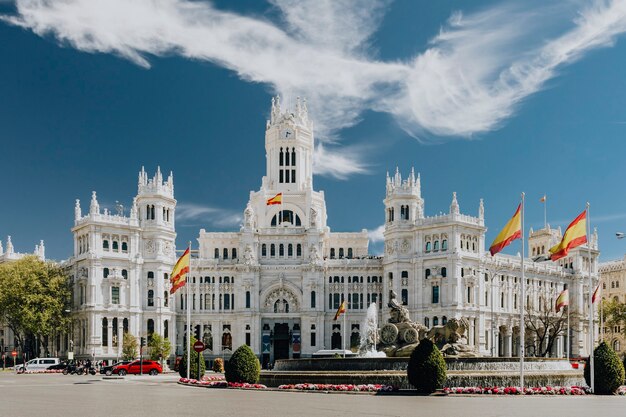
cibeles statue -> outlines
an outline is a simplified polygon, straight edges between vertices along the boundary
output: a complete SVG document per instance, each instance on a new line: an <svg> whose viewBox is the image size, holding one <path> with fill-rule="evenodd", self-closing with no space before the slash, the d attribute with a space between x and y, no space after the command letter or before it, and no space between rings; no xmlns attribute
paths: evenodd
<svg viewBox="0 0 626 417"><path fill-rule="evenodd" d="M390 289L388 306L390 309L390 317L388 321L380 330L380 340L382 344L382 350L389 356L409 356L420 341L425 335L428 329L419 323L411 321L408 309L397 300L397 294Z"/></svg>

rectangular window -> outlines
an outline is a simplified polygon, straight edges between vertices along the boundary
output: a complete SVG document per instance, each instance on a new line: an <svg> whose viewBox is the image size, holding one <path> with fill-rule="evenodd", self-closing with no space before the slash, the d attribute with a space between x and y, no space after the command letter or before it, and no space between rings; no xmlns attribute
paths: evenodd
<svg viewBox="0 0 626 417"><path fill-rule="evenodd" d="M248 309L250 308L251 300L251 295L250 291L246 291L246 309Z"/></svg>
<svg viewBox="0 0 626 417"><path fill-rule="evenodd" d="M292 169L291 172L291 182L294 183L296 182L296 173L295 169Z"/></svg>
<svg viewBox="0 0 626 417"><path fill-rule="evenodd" d="M290 183L290 170L286 169L288 170L285 170L285 183Z"/></svg>
<svg viewBox="0 0 626 417"><path fill-rule="evenodd" d="M245 342L247 346L251 346L251 335L250 333L246 333L245 340Z"/></svg>
<svg viewBox="0 0 626 417"><path fill-rule="evenodd" d="M283 170L281 170L283 169L279 170L279 183L283 183Z"/></svg>
<svg viewBox="0 0 626 417"><path fill-rule="evenodd" d="M316 346L316 333L314 332L311 333L310 344L312 346Z"/></svg>
<svg viewBox="0 0 626 417"><path fill-rule="evenodd" d="M432 303L435 304L439 303L439 286L433 286L432 289Z"/></svg>
<svg viewBox="0 0 626 417"><path fill-rule="evenodd" d="M119 304L119 287L113 286L115 287L111 287L111 299L112 304Z"/></svg>

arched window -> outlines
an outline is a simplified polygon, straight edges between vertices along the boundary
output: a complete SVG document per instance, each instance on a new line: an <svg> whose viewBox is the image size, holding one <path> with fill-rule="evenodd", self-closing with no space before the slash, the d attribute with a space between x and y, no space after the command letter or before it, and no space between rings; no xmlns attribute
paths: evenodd
<svg viewBox="0 0 626 417"><path fill-rule="evenodd" d="M430 252L431 250L431 242L429 241L427 242L426 243L425 250L426 252Z"/></svg>
<svg viewBox="0 0 626 417"><path fill-rule="evenodd" d="M102 346L108 346L108 320L106 317L102 319L102 335L101 333Z"/></svg>
<svg viewBox="0 0 626 417"><path fill-rule="evenodd" d="M331 248L330 251L330 258L333 259L335 258L335 248Z"/></svg>
<svg viewBox="0 0 626 417"><path fill-rule="evenodd" d="M316 293L315 291L311 291L310 300L310 307L312 308L316 308Z"/></svg>
<svg viewBox="0 0 626 417"><path fill-rule="evenodd" d="M442 319L442 325L446 325L447 321L447 317L445 316L443 316Z"/></svg>
<svg viewBox="0 0 626 417"><path fill-rule="evenodd" d="M103 277L106 278L109 276L109 268L103 268Z"/></svg>
<svg viewBox="0 0 626 417"><path fill-rule="evenodd" d="M430 269L426 269L425 272L425 278L429 278L431 274L431 270Z"/></svg>
<svg viewBox="0 0 626 417"><path fill-rule="evenodd" d="M231 253L232 260L233 259L237 259L237 250L236 248L232 248Z"/></svg>
<svg viewBox="0 0 626 417"><path fill-rule="evenodd" d="M435 242L434 240L433 251L439 251L439 242L437 239Z"/></svg>
<svg viewBox="0 0 626 417"><path fill-rule="evenodd" d="M164 296L163 294L164 300L164 307L168 307L169 294L168 291L164 291Z"/></svg>
<svg viewBox="0 0 626 417"><path fill-rule="evenodd" d="M122 269L122 272L121 273L124 279L128 279L128 271L126 269Z"/></svg>
<svg viewBox="0 0 626 417"><path fill-rule="evenodd" d="M301 244L297 244L296 247L296 255L297 257L301 257L302 255L302 246Z"/></svg>
<svg viewBox="0 0 626 417"><path fill-rule="evenodd" d="M214 257L215 259L219 259L219 250L220 249L216 248L214 250Z"/></svg>
<svg viewBox="0 0 626 417"><path fill-rule="evenodd" d="M228 259L228 250L227 248L223 248L223 259Z"/></svg>
<svg viewBox="0 0 626 417"><path fill-rule="evenodd" d="M284 256L284 244L280 243L282 244L279 244L279 256L282 257Z"/></svg>
<svg viewBox="0 0 626 417"><path fill-rule="evenodd" d="M618 340L614 340L613 342L613 346L612 346L614 351L619 352L620 350L620 341Z"/></svg>
<svg viewBox="0 0 626 417"><path fill-rule="evenodd" d="M262 257L266 257L267 255L267 246L266 244L262 244L261 249L261 255Z"/></svg>
<svg viewBox="0 0 626 417"><path fill-rule="evenodd" d="M408 305L408 289L402 289L401 295L402 301L402 305Z"/></svg>
<svg viewBox="0 0 626 417"><path fill-rule="evenodd" d="M149 338L154 332L154 320L152 319L148 319L147 324L147 332Z"/></svg>
<svg viewBox="0 0 626 417"><path fill-rule="evenodd" d="M278 225L284 225L301 226L301 220L299 216L290 210L281 210L272 218L271 223L271 227L275 227ZM280 222L279 219L283 219Z"/></svg>
<svg viewBox="0 0 626 417"><path fill-rule="evenodd" d="M155 220L156 216L155 215L155 207L153 204L151 207L151 219L154 220Z"/></svg>
<svg viewBox="0 0 626 417"><path fill-rule="evenodd" d="M122 242L122 252L127 252L128 250L128 243L126 242Z"/></svg>
<svg viewBox="0 0 626 417"><path fill-rule="evenodd" d="M339 259L343 259L344 255L344 250L343 248L339 248Z"/></svg>
<svg viewBox="0 0 626 417"><path fill-rule="evenodd" d="M442 240L441 246L441 250L443 251L447 251L447 240Z"/></svg>
<svg viewBox="0 0 626 417"><path fill-rule="evenodd" d="M352 259L353 257L353 248L348 248L347 254L348 253L347 257L348 259Z"/></svg>
<svg viewBox="0 0 626 417"><path fill-rule="evenodd" d="M295 148L292 148L291 161L292 166L295 166L296 164L296 155ZM292 180L292 182L295 182L293 179Z"/></svg>
<svg viewBox="0 0 626 417"><path fill-rule="evenodd" d="M426 327L430 327L430 321L428 317L425 317L424 320L424 324Z"/></svg>
<svg viewBox="0 0 626 417"><path fill-rule="evenodd" d="M128 333L129 329L129 325L128 318L124 318L123 321L123 331L124 333Z"/></svg>
<svg viewBox="0 0 626 417"><path fill-rule="evenodd" d="M442 277L447 277L447 269L446 267L442 267L441 272Z"/></svg>
<svg viewBox="0 0 626 417"><path fill-rule="evenodd" d="M148 306L154 306L154 291L152 290L148 290L147 303Z"/></svg>
<svg viewBox="0 0 626 417"><path fill-rule="evenodd" d="M168 320L164 320L164 333L163 335L165 339L168 339L169 337L169 322Z"/></svg>
<svg viewBox="0 0 626 417"><path fill-rule="evenodd" d="M275 244L271 244L270 247L270 255L271 257L275 257L276 255L276 251Z"/></svg>
<svg viewBox="0 0 626 417"><path fill-rule="evenodd" d="M149 220L150 218L150 205L147 205L146 208L146 219Z"/></svg>
<svg viewBox="0 0 626 417"><path fill-rule="evenodd" d="M109 250L109 241L107 240L103 240L103 249L105 250Z"/></svg>
<svg viewBox="0 0 626 417"><path fill-rule="evenodd" d="M432 289L432 303L434 304L438 304L439 302L439 286L433 286Z"/></svg>
<svg viewBox="0 0 626 417"><path fill-rule="evenodd" d="M114 251L118 251L119 249L119 245L118 241L115 241L115 239L112 243L112 250Z"/></svg>
<svg viewBox="0 0 626 417"><path fill-rule="evenodd" d="M147 274L147 278L150 279L154 279L154 273L153 271L149 271Z"/></svg>
<svg viewBox="0 0 626 417"><path fill-rule="evenodd" d="M437 326L439 324L439 320L437 316L436 316L434 317L433 318L433 326Z"/></svg>

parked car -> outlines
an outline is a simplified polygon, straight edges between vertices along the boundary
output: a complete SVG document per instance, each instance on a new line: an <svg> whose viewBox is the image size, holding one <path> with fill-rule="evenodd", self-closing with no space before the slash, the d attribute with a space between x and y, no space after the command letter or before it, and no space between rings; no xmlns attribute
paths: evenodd
<svg viewBox="0 0 626 417"><path fill-rule="evenodd" d="M150 360L145 360L141 361L137 360L130 363L123 365L118 365L113 367L112 373L117 374L121 376L128 374L140 374L140 368L143 368L142 371L144 374L155 375L162 373L162 367L158 362Z"/></svg>
<svg viewBox="0 0 626 417"><path fill-rule="evenodd" d="M47 369L50 370L63 370L67 368L68 364L68 362L66 361L64 361L57 364L49 366Z"/></svg>
<svg viewBox="0 0 626 417"><path fill-rule="evenodd" d="M106 366L102 366L100 369L100 374L104 374L108 376L112 375L113 371L113 370L116 366L129 364L133 361L121 361L114 364Z"/></svg>
<svg viewBox="0 0 626 417"><path fill-rule="evenodd" d="M60 358L36 358L29 361L25 364L16 365L15 368L18 372L30 371L45 370L54 365L58 365L60 362Z"/></svg>

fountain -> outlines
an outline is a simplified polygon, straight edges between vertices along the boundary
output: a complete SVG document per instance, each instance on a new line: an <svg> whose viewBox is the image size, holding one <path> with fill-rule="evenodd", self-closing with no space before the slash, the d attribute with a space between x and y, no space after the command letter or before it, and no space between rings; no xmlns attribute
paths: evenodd
<svg viewBox="0 0 626 417"><path fill-rule="evenodd" d="M378 309L376 303L371 303L367 310L367 314L361 326L360 343L358 357L365 357L369 358L382 357L387 357L384 352L377 351L378 339L379 339L378 332Z"/></svg>
<svg viewBox="0 0 626 417"><path fill-rule="evenodd" d="M389 297L390 319L378 329L378 312L376 304L372 303L363 322L358 356L349 358L310 358L277 360L272 371L262 371L261 383L271 386L306 382L328 384L387 384L409 389L406 372L409 356L422 339L427 338L437 345L444 355L448 371L446 386L514 386L519 384L519 358L507 357L480 357L473 346L469 345L467 335L469 324L465 318L451 318L446 324L429 328L410 320L408 309L397 301L395 292L390 291ZM584 385L582 370L573 369L567 359L544 358L526 358L524 363L525 381L528 386L558 385L563 386Z"/></svg>

